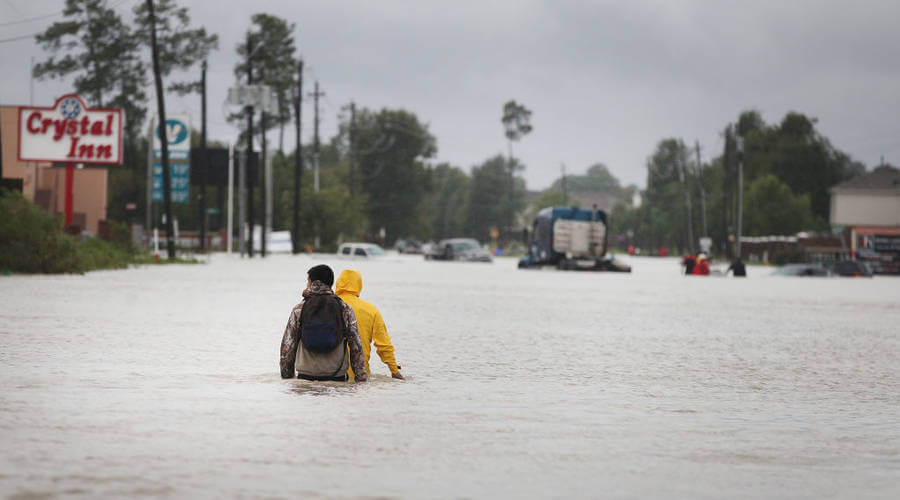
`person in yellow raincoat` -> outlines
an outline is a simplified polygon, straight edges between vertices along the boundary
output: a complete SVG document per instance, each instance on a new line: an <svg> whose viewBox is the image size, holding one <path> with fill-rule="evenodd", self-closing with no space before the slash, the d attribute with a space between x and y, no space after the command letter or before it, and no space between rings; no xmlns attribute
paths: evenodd
<svg viewBox="0 0 900 500"><path fill-rule="evenodd" d="M383 363L387 365L393 378L400 379L404 378L400 371L401 367L397 364L394 354L394 348L382 317L378 309L372 304L359 298L362 287L362 278L359 271L347 269L341 273L337 282L336 293L341 299L351 306L355 313L357 320L360 339L362 344L366 371L370 374L369 360L372 342L374 342L377 352ZM351 367L348 371L349 376L353 378L353 372Z"/></svg>

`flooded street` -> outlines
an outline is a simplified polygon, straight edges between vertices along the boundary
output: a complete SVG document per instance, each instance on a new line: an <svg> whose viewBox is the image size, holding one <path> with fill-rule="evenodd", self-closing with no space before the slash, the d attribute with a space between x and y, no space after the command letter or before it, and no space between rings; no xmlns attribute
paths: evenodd
<svg viewBox="0 0 900 500"><path fill-rule="evenodd" d="M147 267L74 276L13 276L0 279L0 494L15 498L150 496L180 498L567 498L898 498L900 482L900 279L785 278L768 276L769 268L750 267L747 280L680 276L677 259L632 258L633 275L517 270L513 259L500 259L491 264L426 262L419 256L392 256L373 262L341 261L332 256L272 256L263 260L214 255L208 265ZM379 306L407 381L393 380L372 349L372 381L360 385L279 379L278 346L291 308L299 300L308 267L324 262L339 271L354 267L363 273L363 298Z"/></svg>

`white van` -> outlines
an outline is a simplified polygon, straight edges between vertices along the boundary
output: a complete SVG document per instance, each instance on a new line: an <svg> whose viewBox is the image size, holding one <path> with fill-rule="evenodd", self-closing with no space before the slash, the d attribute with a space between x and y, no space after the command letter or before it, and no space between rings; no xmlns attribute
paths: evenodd
<svg viewBox="0 0 900 500"><path fill-rule="evenodd" d="M344 258L359 259L363 259L380 257L385 255L385 250L377 244L357 242L347 243L341 244L337 252L337 256Z"/></svg>

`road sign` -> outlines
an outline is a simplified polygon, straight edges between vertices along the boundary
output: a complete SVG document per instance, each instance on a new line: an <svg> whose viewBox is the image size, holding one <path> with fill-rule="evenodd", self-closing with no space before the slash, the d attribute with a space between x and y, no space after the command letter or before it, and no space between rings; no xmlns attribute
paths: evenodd
<svg viewBox="0 0 900 500"><path fill-rule="evenodd" d="M189 199L189 178L190 166L186 163L178 163L174 162L170 164L170 179L172 202L179 203L188 203ZM152 201L156 202L160 202L164 201L163 188L163 175L161 162L156 162L153 169L152 190Z"/></svg>
<svg viewBox="0 0 900 500"><path fill-rule="evenodd" d="M191 147L190 132L190 119L189 115L175 115L167 117L165 130L168 144L168 150L169 160L181 160L185 161L189 160ZM155 159L160 160L162 156L161 151L162 145L160 135L160 128L157 124L154 128L153 141L153 150ZM155 125L158 120L154 120Z"/></svg>
<svg viewBox="0 0 900 500"><path fill-rule="evenodd" d="M278 105L277 96L274 91L270 86L257 84L255 85L239 85L229 88L227 100L227 104L238 106L252 106L268 113L273 114L278 114Z"/></svg>

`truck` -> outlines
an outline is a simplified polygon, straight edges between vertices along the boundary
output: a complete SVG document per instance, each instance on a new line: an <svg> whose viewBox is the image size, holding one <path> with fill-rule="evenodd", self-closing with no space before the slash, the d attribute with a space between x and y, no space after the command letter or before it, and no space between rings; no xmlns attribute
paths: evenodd
<svg viewBox="0 0 900 500"><path fill-rule="evenodd" d="M581 270L631 272L631 267L617 262L607 255L608 245L608 218L604 211L596 209L583 209L576 207L545 207L538 212L533 222L531 231L526 230L527 255L518 262L519 269L540 268L544 266L553 266L562 270Z"/></svg>

